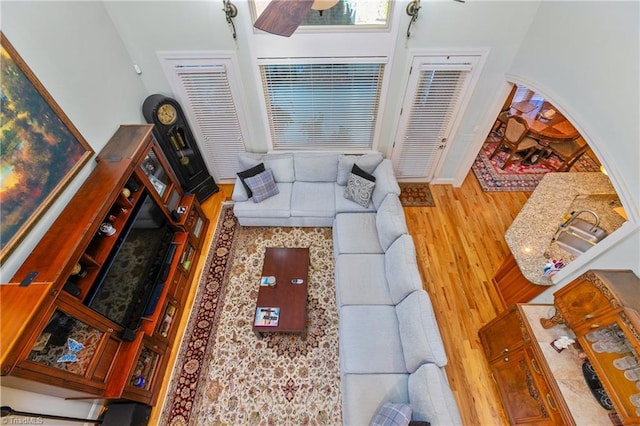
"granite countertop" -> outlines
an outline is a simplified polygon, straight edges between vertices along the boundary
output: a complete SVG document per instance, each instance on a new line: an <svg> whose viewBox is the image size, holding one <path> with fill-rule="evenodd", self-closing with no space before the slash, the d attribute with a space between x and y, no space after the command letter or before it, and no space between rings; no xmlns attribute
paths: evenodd
<svg viewBox="0 0 640 426"><path fill-rule="evenodd" d="M562 249L552 241L558 227L563 221L564 216L576 210L587 209L595 211L600 218L600 227L606 230L609 234L621 226L625 219L613 210L621 205L615 190L607 176L599 172L581 173L570 173L549 173L544 176L505 234L507 244L525 278L537 285L554 285L552 281L543 274L544 265L551 259L564 259L565 263L573 261L575 257ZM588 215L584 215L583 219L590 221L594 220Z"/></svg>

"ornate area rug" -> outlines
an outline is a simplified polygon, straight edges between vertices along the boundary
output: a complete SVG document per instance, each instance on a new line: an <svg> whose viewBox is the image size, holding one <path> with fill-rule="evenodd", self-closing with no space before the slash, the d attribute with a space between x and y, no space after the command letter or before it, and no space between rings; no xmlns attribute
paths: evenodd
<svg viewBox="0 0 640 426"><path fill-rule="evenodd" d="M403 207L434 207L435 203L427 183L412 183L402 182L399 184L401 189L400 200Z"/></svg>
<svg viewBox="0 0 640 426"><path fill-rule="evenodd" d="M335 302L333 246L331 228L240 227L233 215L232 205L225 205L222 210L179 354L161 417L161 424L178 425L214 424L219 425L337 425L341 424L341 402L338 353L338 317ZM260 340L253 334L252 327L265 248L270 246L283 247L309 247L311 262L308 282L307 337L282 334L266 335Z"/></svg>
<svg viewBox="0 0 640 426"><path fill-rule="evenodd" d="M488 158L496 148L500 140L498 136L490 135L485 142L472 167L474 173L484 191L533 191L545 174L555 170L541 162L531 165L524 165L518 162L509 164L504 170L500 168L508 158L508 152L500 151L492 160ZM583 155L570 172L599 172L599 167L593 159L587 155ZM559 164L554 156L550 161Z"/></svg>

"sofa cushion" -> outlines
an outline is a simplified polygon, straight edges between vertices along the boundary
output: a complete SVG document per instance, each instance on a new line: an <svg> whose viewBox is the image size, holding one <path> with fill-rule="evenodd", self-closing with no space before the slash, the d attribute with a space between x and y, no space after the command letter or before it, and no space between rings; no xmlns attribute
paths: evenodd
<svg viewBox="0 0 640 426"><path fill-rule="evenodd" d="M238 155L238 162L240 169L244 170L255 166L262 162L263 162L263 156L266 154L262 153L240 152Z"/></svg>
<svg viewBox="0 0 640 426"><path fill-rule="evenodd" d="M377 412L370 424L370 426L408 426L411 420L412 411L411 406L407 404L395 403L389 401L383 404Z"/></svg>
<svg viewBox="0 0 640 426"><path fill-rule="evenodd" d="M272 170L268 169L254 176L246 178L245 182L253 193L252 198L254 203L258 203L278 194L279 190L274 180Z"/></svg>
<svg viewBox="0 0 640 426"><path fill-rule="evenodd" d="M376 213L341 213L336 216L333 229L335 250L336 254L349 253L384 253L380 244L376 227Z"/></svg>
<svg viewBox="0 0 640 426"><path fill-rule="evenodd" d="M355 202L360 205L366 208L370 203L371 196L375 185L375 181L372 181L355 173L351 173L344 193L344 197ZM354 168L358 166L354 166Z"/></svg>
<svg viewBox="0 0 640 426"><path fill-rule="evenodd" d="M257 165L261 162L264 162L266 168L272 170L275 182L294 182L295 178L293 160L293 154L289 153L280 153L276 154L270 153L265 154L242 152L238 154L238 161L241 169L247 169Z"/></svg>
<svg viewBox="0 0 640 426"><path fill-rule="evenodd" d="M390 193L379 206L376 217L376 226L381 247L385 252L393 242L400 236L408 233L404 212L400 200L396 194Z"/></svg>
<svg viewBox="0 0 640 426"><path fill-rule="evenodd" d="M248 185L246 184L245 179L256 175L265 171L264 163L259 163L259 164L236 174L240 178L242 185L245 189L247 193L248 198L252 197L252 192Z"/></svg>
<svg viewBox="0 0 640 426"><path fill-rule="evenodd" d="M414 291L422 289L422 281L419 273L414 243L410 235L406 234L401 236L392 243L387 250L384 257L385 270L391 298L393 300L393 304L397 304Z"/></svg>
<svg viewBox="0 0 640 426"><path fill-rule="evenodd" d="M265 218L290 218L290 204L292 187L293 183L276 183L279 193L272 197L267 199L260 203L246 202L236 202L234 205L234 214L238 217Z"/></svg>
<svg viewBox="0 0 640 426"><path fill-rule="evenodd" d="M389 288L385 276L384 254L342 254L337 257L335 266L336 282L336 300L338 307L345 305L375 305L379 304L386 305L392 305L393 303L389 292Z"/></svg>
<svg viewBox="0 0 640 426"><path fill-rule="evenodd" d="M355 373L407 373L401 344L395 307L387 305L347 305L340 308L339 317L339 349L341 365L341 370L344 374Z"/></svg>
<svg viewBox="0 0 640 426"><path fill-rule="evenodd" d="M332 217L335 215L335 204L334 183L330 182L313 182L295 181L293 185L291 200L291 216L299 216Z"/></svg>
<svg viewBox="0 0 640 426"><path fill-rule="evenodd" d="M409 375L408 386L409 398L413 413L413 420L426 421L430 422L432 426L447 425L461 425L462 423L458 407L443 370L434 364L424 364L417 370L413 374Z"/></svg>
<svg viewBox="0 0 640 426"><path fill-rule="evenodd" d="M408 374L346 374L341 377L343 424L347 426L360 426L369 424L377 410L387 401L392 401L398 403L409 403L408 386Z"/></svg>
<svg viewBox="0 0 640 426"><path fill-rule="evenodd" d="M340 185L346 185L349 176L352 170L353 165L356 164L363 170L368 173L372 174L378 165L382 162L383 158L382 154L377 152L363 155L347 155L341 154L338 159L337 183Z"/></svg>
<svg viewBox="0 0 640 426"><path fill-rule="evenodd" d="M372 173L373 176L376 177L376 184L372 196L372 200L376 208L378 208L385 198L388 193L392 193L399 195L401 191L393 170L393 166L391 160L385 159L380 163Z"/></svg>
<svg viewBox="0 0 640 426"><path fill-rule="evenodd" d="M338 153L295 153L294 158L295 180L307 182L335 182L337 178L338 164Z"/></svg>
<svg viewBox="0 0 640 426"><path fill-rule="evenodd" d="M396 311L406 367L409 372L413 372L424 363L433 363L439 366L447 365L447 357L429 296L423 289L410 294L396 306Z"/></svg>

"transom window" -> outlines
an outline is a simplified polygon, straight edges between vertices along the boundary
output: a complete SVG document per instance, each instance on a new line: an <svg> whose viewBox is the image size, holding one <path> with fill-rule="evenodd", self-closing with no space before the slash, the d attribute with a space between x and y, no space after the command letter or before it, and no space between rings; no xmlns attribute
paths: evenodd
<svg viewBox="0 0 640 426"><path fill-rule="evenodd" d="M358 62L356 63L262 63L260 68L273 149L292 150L368 150L372 148L377 119L384 68L384 64L380 62Z"/></svg>
<svg viewBox="0 0 640 426"><path fill-rule="evenodd" d="M389 16L390 0L339 0L335 6L320 12L312 9L301 24L301 28L308 27L328 26L338 26L356 29L365 28L387 27ZM254 13L253 20L255 21L269 4L271 0L254 0Z"/></svg>

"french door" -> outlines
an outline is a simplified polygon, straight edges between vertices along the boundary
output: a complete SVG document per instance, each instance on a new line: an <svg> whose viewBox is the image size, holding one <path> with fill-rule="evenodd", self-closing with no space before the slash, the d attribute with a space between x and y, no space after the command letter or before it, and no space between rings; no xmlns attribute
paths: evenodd
<svg viewBox="0 0 640 426"><path fill-rule="evenodd" d="M467 96L474 67L480 56L450 56L418 56L414 57L401 112L401 116L391 156L398 179L428 182L432 179L440 164L448 141L462 115L465 96Z"/></svg>

